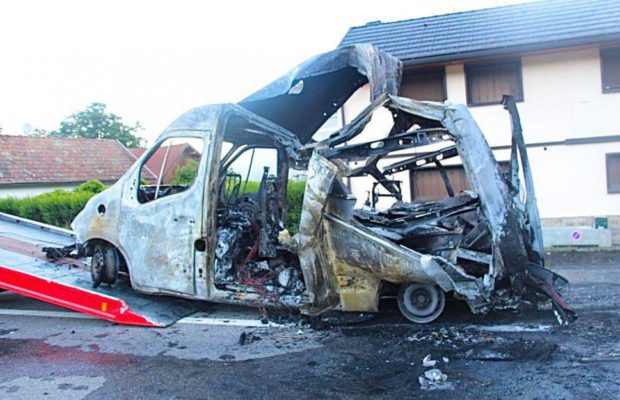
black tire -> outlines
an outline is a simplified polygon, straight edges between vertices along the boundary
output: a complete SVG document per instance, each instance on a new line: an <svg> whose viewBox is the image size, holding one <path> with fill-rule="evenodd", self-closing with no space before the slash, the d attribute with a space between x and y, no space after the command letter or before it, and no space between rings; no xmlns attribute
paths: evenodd
<svg viewBox="0 0 620 400"><path fill-rule="evenodd" d="M102 283L113 285L116 281L118 277L119 267L119 258L118 253L113 246L102 244L98 244L94 246L93 253L91 260L91 275L94 289Z"/></svg>
<svg viewBox="0 0 620 400"><path fill-rule="evenodd" d="M437 286L425 285L412 283L410 284L402 285L399 289L397 298L399 310L403 316L413 322L421 324L432 322L440 316L445 306L445 294L443 290Z"/></svg>

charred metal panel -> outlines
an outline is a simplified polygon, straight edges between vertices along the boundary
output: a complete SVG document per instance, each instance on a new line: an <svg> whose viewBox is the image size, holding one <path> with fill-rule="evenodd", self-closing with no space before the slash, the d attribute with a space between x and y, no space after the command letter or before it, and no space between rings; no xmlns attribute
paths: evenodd
<svg viewBox="0 0 620 400"><path fill-rule="evenodd" d="M479 303L484 292L481 280L463 273L458 267L439 257L421 254L413 250L400 246L353 222L347 222L331 215L327 214L325 220L327 246L326 251L334 272L338 277L340 282L347 282L347 278L361 278L365 280L378 282L385 281L393 283L414 282L433 285L437 284L446 292L454 291L475 304ZM356 311L373 311L370 309L356 309ZM341 285L340 290L346 289L348 285Z"/></svg>
<svg viewBox="0 0 620 400"><path fill-rule="evenodd" d="M357 89L368 83L371 91L371 101L385 94L397 95L401 77L401 62L396 58L369 45L355 45L337 49L308 60L280 78L238 103L251 111L295 133L303 144L308 142L313 135L346 101Z"/></svg>
<svg viewBox="0 0 620 400"><path fill-rule="evenodd" d="M325 255L324 230L324 215L327 204L327 200L337 174L337 168L331 163L317 153L314 153L309 164L301 218L299 229L299 253L300 262L304 275L310 303L310 312L315 313L335 306L338 301L334 272Z"/></svg>
<svg viewBox="0 0 620 400"><path fill-rule="evenodd" d="M544 264L544 248L541 223L537 205L532 173L528 158L526 146L519 115L515 100L513 96L504 95L502 99L502 103L505 109L509 112L511 120L512 132L511 177L515 189L519 187L518 182L518 161L520 161L525 182L526 200L525 204L527 212L529 226L532 238L532 247L537 256L537 262ZM519 156L519 160L517 160L517 152Z"/></svg>
<svg viewBox="0 0 620 400"><path fill-rule="evenodd" d="M82 243L97 240L103 240L114 245L121 253L126 262L134 289L148 293L167 293L190 297L196 296L195 265L195 242L204 238L204 228L203 209L207 169L212 131L203 128L216 129L221 107L214 106L195 109L183 115L162 134L151 150L142 155L121 180L107 190L93 197L86 208L77 216L72 225ZM202 157L194 183L189 189L181 193L146 203L138 202L138 192L140 168L159 144L172 137L191 137L203 139L205 152ZM104 214L98 212L99 205L104 205L106 210ZM204 269L204 263L199 259L199 267ZM205 286L204 272L200 285Z"/></svg>
<svg viewBox="0 0 620 400"><path fill-rule="evenodd" d="M479 197L481 206L491 230L494 243L498 246L499 252L495 259L496 274L501 273L510 278L516 291L520 293L522 289L522 281L525 268L529 262L523 236L519 234L518 217L511 206L512 200L498 163L495 159L485 138L465 106L460 105L448 108L445 123L456 138L456 146L462 156L463 165L472 188ZM506 268L507 272L502 271Z"/></svg>

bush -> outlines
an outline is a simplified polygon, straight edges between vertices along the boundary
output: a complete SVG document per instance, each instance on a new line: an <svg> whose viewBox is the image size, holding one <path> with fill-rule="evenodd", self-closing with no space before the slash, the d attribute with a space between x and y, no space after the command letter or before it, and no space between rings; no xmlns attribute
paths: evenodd
<svg viewBox="0 0 620 400"><path fill-rule="evenodd" d="M246 182L244 181L241 182L240 194L254 193L258 192L258 190L260 186L260 182L252 181L248 181L246 185Z"/></svg>
<svg viewBox="0 0 620 400"><path fill-rule="evenodd" d="M88 181L75 188L71 193L63 190L57 190L32 197L18 198L8 198L0 199L0 212L6 213L52 225L69 228L72 221L93 195L105 189L105 187L100 181Z"/></svg>
<svg viewBox="0 0 620 400"><path fill-rule="evenodd" d="M72 191L77 192L87 192L92 193L94 194L99 193L106 189L106 187L104 184L97 180L90 180L81 184Z"/></svg>
<svg viewBox="0 0 620 400"><path fill-rule="evenodd" d="M170 184L175 185L179 185L188 186L192 185L196 176L198 167L198 162L190 158L185 165L176 169L173 177L171 180Z"/></svg>
<svg viewBox="0 0 620 400"><path fill-rule="evenodd" d="M0 212L6 213L52 225L68 228L75 217L83 208L91 197L105 189L105 185L98 181L87 181L70 192L59 190L42 194L34 197L18 198L6 198L0 199ZM288 208L288 218L286 227L292 235L298 233L306 181L302 180L289 180L287 194ZM246 187L242 181L242 188L244 193L258 192L259 182L249 181Z"/></svg>
<svg viewBox="0 0 620 400"><path fill-rule="evenodd" d="M301 213L306 182L305 180L289 180L287 190L288 216L286 227L292 235L298 232ZM247 181L247 187L245 181L241 182L240 194L254 193L258 191L261 182L251 181ZM232 190L232 185L226 188L226 189L229 194Z"/></svg>
<svg viewBox="0 0 620 400"><path fill-rule="evenodd" d="M18 199L11 197L6 198L0 199L0 212L2 212L13 215L18 215Z"/></svg>
<svg viewBox="0 0 620 400"><path fill-rule="evenodd" d="M288 211L288 219L286 225L286 227L292 235L298 232L303 202L306 180L289 180L287 193Z"/></svg>

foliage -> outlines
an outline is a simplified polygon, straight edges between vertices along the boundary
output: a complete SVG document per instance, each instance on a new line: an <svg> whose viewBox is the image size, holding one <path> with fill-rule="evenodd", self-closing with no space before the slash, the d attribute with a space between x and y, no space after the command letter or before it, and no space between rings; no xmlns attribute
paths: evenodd
<svg viewBox="0 0 620 400"><path fill-rule="evenodd" d="M252 181L248 181L246 185L246 183L244 180L241 184L240 194L245 194L258 192L258 190L260 186L260 182Z"/></svg>
<svg viewBox="0 0 620 400"><path fill-rule="evenodd" d="M81 184L72 191L77 192L87 192L92 193L94 194L99 193L106 189L106 187L104 184L97 180L91 180Z"/></svg>
<svg viewBox="0 0 620 400"><path fill-rule="evenodd" d="M57 190L32 197L18 198L11 197L0 199L0 211L9 214L49 224L68 228L71 222L75 217L84 207L87 202L91 197L106 188L100 181L89 181L80 185L71 192L61 190Z"/></svg>
<svg viewBox="0 0 620 400"><path fill-rule="evenodd" d="M289 180L287 190L288 215L286 227L292 235L298 232L303 202L306 180ZM240 194L254 193L258 191L261 182L252 181L248 181L246 186L243 180L241 184ZM226 189L229 194L232 190L232 184L226 188Z"/></svg>
<svg viewBox="0 0 620 400"><path fill-rule="evenodd" d="M142 128L138 122L133 126L125 124L120 117L115 114L108 112L105 104L94 102L84 110L73 114L69 117L62 121L58 130L47 132L48 136L57 137L78 137L108 139L118 139L125 147L140 147L144 140L135 134Z"/></svg>
<svg viewBox="0 0 620 400"><path fill-rule="evenodd" d="M68 228L75 217L83 208L88 200L95 194L105 189L105 185L98 181L94 180L83 183L71 192L59 190L42 194L34 197L18 198L11 197L0 199L0 212L38 221L49 224ZM289 180L287 192L288 212L288 218L286 227L292 235L298 232L306 182L302 180ZM243 193L253 193L258 191L260 182L249 181L244 189L244 181L241 188Z"/></svg>
<svg viewBox="0 0 620 400"><path fill-rule="evenodd" d="M191 159L189 159L184 166L178 167L177 168L173 177L171 180L170 184L175 185L182 185L187 186L191 185L194 181L198 167L198 161Z"/></svg>
<svg viewBox="0 0 620 400"><path fill-rule="evenodd" d="M286 225L286 227L292 235L298 232L303 202L306 180L289 180L287 191L288 213L288 219Z"/></svg>

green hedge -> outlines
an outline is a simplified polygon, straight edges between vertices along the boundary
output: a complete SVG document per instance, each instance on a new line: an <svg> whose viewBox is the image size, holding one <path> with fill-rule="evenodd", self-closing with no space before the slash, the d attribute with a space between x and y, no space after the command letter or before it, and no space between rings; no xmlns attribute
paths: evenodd
<svg viewBox="0 0 620 400"><path fill-rule="evenodd" d="M286 225L286 227L292 235L298 232L301 215L304 194L306 182L305 180L290 180L288 183L287 197L288 207L288 219Z"/></svg>
<svg viewBox="0 0 620 400"><path fill-rule="evenodd" d="M289 180L287 190L288 216L286 227L292 235L298 232L301 213L306 182L305 180ZM241 184L241 193L250 193L257 192L260 185L260 182L248 181L246 186L244 181Z"/></svg>
<svg viewBox="0 0 620 400"><path fill-rule="evenodd" d="M83 183L72 191L57 190L32 197L20 198L11 197L0 199L0 212L14 215L57 226L68 228L75 217L83 208L89 199L95 194L100 192L106 188L101 182L94 180ZM287 196L288 200L288 219L286 227L292 235L298 232L305 186L306 181L298 180L291 180L288 184ZM244 192L249 193L258 191L259 182L249 181Z"/></svg>
<svg viewBox="0 0 620 400"><path fill-rule="evenodd" d="M97 180L90 180L80 185L73 190L73 191L77 193L86 192L94 194L99 193L106 189L107 188L104 184Z"/></svg>
<svg viewBox="0 0 620 400"><path fill-rule="evenodd" d="M16 198L11 197L0 199L0 211L9 214L57 226L68 228L71 222L75 217L84 207L88 200L95 194L100 192L105 189L105 185L98 181L94 180L83 183L70 192L62 190L57 190L32 197Z"/></svg>

